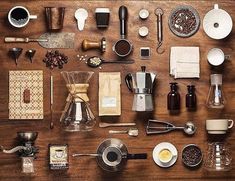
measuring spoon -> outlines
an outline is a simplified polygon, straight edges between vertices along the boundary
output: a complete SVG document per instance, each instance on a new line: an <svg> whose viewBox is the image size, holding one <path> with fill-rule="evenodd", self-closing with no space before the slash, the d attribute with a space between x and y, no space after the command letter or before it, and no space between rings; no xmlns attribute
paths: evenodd
<svg viewBox="0 0 235 181"><path fill-rule="evenodd" d="M82 31L84 29L86 18L87 20L88 14L87 10L83 8L78 8L80 9L77 9L75 13L75 17L77 21L77 25L79 30Z"/></svg>
<svg viewBox="0 0 235 181"><path fill-rule="evenodd" d="M136 128L131 128L128 130L109 130L109 133L112 134L128 134L129 136L133 136L134 137L138 136L138 129Z"/></svg>
<svg viewBox="0 0 235 181"><path fill-rule="evenodd" d="M106 61L96 56L95 56L88 58L87 63L87 65L93 68L96 68L100 66L101 64L106 63L111 63L126 64L130 64L134 63L134 60L127 60L111 61Z"/></svg>

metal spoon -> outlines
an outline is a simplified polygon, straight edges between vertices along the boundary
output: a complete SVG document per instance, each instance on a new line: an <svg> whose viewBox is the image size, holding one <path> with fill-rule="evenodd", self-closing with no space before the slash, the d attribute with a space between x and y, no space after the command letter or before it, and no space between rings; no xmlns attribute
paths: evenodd
<svg viewBox="0 0 235 181"><path fill-rule="evenodd" d="M126 64L130 64L134 63L134 60L122 60L110 61L106 61L96 56L95 56L88 58L87 63L87 65L93 68L96 68L100 66L101 64L106 63L111 63Z"/></svg>
<svg viewBox="0 0 235 181"><path fill-rule="evenodd" d="M188 135L193 135L195 133L196 129L195 125L191 122L186 122L184 126L183 127L175 126L172 124L168 122L161 121L155 120L149 120L148 123L147 128L146 130L147 134L154 134L165 133L175 130L182 130ZM150 126L150 123L159 123L165 125L165 126L158 127L156 126Z"/></svg>
<svg viewBox="0 0 235 181"><path fill-rule="evenodd" d="M128 130L109 130L109 133L112 134L128 134L129 136L133 136L134 137L138 136L138 129L136 128L131 128Z"/></svg>

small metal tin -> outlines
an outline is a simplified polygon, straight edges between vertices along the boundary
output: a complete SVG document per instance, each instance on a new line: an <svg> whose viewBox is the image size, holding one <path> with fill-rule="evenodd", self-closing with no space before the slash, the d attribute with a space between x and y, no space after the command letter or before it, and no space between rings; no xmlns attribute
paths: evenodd
<svg viewBox="0 0 235 181"><path fill-rule="evenodd" d="M139 12L139 16L142 20L146 20L149 16L149 11L146 9L141 9Z"/></svg>
<svg viewBox="0 0 235 181"><path fill-rule="evenodd" d="M149 31L147 27L145 26L143 26L139 28L139 35L142 37L146 37L148 35Z"/></svg>
<svg viewBox="0 0 235 181"><path fill-rule="evenodd" d="M203 155L201 149L195 144L189 144L185 146L182 151L182 161L184 164L186 166L190 168L197 168L201 163L203 159ZM198 162L193 164L187 163L185 159L186 159L184 156L184 152L191 147L193 147L198 150L200 155L198 156L200 156L198 160L199 160ZM193 154L192 150L191 149L190 154ZM195 157L195 155L193 156ZM195 159L197 158L193 158Z"/></svg>

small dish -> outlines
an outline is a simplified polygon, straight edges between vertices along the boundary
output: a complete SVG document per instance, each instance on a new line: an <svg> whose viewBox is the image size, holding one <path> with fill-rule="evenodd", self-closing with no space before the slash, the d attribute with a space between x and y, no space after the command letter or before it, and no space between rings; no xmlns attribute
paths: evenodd
<svg viewBox="0 0 235 181"><path fill-rule="evenodd" d="M145 9L141 9L139 12L139 17L143 20L147 19L149 15L149 11Z"/></svg>
<svg viewBox="0 0 235 181"><path fill-rule="evenodd" d="M147 36L149 31L147 27L143 26L139 28L139 35L142 37L146 37Z"/></svg>
<svg viewBox="0 0 235 181"><path fill-rule="evenodd" d="M192 168L194 168L198 167L201 163L203 159L203 155L201 150L197 145L193 144L189 144L185 146L182 151L182 162L183 162L185 166Z"/></svg>
<svg viewBox="0 0 235 181"><path fill-rule="evenodd" d="M170 167L170 166L174 165L177 160L178 156L178 152L175 146L172 144L168 142L163 142L155 146L154 150L153 151L153 159L156 164L161 167L166 168ZM159 158L159 153L163 150L165 150L163 149L168 150L172 153L172 158L168 161L170 162L162 162Z"/></svg>

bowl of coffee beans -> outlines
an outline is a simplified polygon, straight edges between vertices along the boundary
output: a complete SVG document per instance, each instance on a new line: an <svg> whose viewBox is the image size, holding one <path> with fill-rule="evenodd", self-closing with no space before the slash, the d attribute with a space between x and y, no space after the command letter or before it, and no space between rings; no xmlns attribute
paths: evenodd
<svg viewBox="0 0 235 181"><path fill-rule="evenodd" d="M198 167L201 163L203 159L203 155L201 150L197 145L193 144L188 144L190 145L187 145L183 148L182 153L182 162L183 162L185 166L192 168L194 168Z"/></svg>

